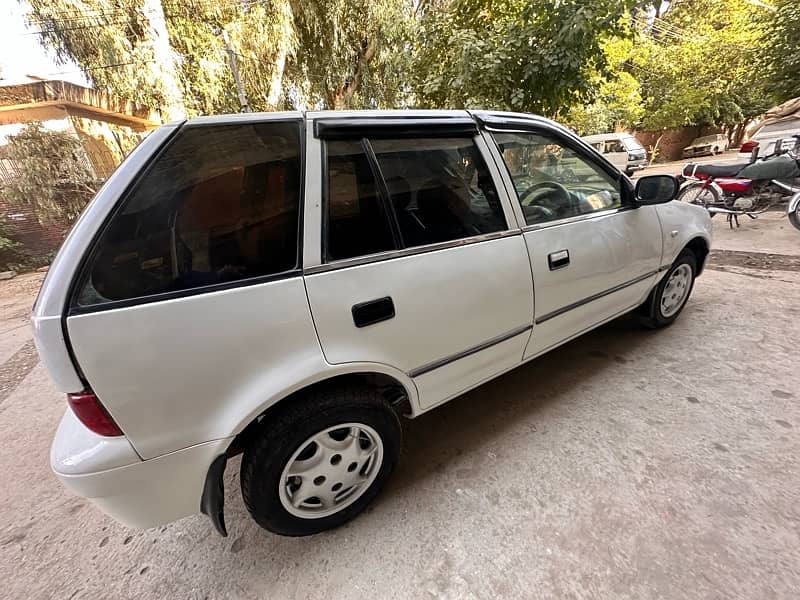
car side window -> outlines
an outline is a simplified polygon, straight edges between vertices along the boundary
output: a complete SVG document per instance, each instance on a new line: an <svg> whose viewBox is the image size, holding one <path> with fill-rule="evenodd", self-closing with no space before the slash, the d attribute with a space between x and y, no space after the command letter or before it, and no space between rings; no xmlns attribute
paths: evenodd
<svg viewBox="0 0 800 600"><path fill-rule="evenodd" d="M618 140L610 140L605 142L606 148L605 153L617 153L626 151L624 147L622 142Z"/></svg>
<svg viewBox="0 0 800 600"><path fill-rule="evenodd" d="M506 224L496 188L486 165L472 138L431 138L427 139L383 139L370 141L390 196L392 209L396 217L403 245L409 247L450 241L505 230Z"/></svg>
<svg viewBox="0 0 800 600"><path fill-rule="evenodd" d="M185 128L157 159L140 181L101 235L83 273L75 301L78 306L89 306L282 273L297 268L301 165L299 121L211 126L193 126Z"/></svg>
<svg viewBox="0 0 800 600"><path fill-rule="evenodd" d="M327 171L327 191L326 260L335 260L357 257L395 249L408 248L449 241L505 230L507 226L497 191L487 166L472 138L365 139L326 141Z"/></svg>
<svg viewBox="0 0 800 600"><path fill-rule="evenodd" d="M361 140L328 141L326 145L327 166L327 259L332 260L351 258L396 249L390 226L390 217L380 196L376 178Z"/></svg>
<svg viewBox="0 0 800 600"><path fill-rule="evenodd" d="M621 207L620 183L596 164L563 144L559 139L546 133L523 132L493 133L514 185L527 224L532 225Z"/></svg>

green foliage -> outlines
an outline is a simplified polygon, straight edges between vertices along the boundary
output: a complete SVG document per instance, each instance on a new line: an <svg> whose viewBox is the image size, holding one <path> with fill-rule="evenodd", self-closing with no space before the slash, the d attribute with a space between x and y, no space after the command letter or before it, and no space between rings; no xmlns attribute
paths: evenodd
<svg viewBox="0 0 800 600"><path fill-rule="evenodd" d="M321 105L327 108L343 108L358 107L369 108L394 107L401 103L406 62L404 51L409 36L411 21L403 0L376 0L372 2L355 2L351 0L304 0L292 8L296 46L287 69L287 75L296 89L301 91L309 106Z"/></svg>
<svg viewBox="0 0 800 600"><path fill-rule="evenodd" d="M10 233L9 228L2 218L0 218L0 255L13 250L19 245L10 238Z"/></svg>
<svg viewBox="0 0 800 600"><path fill-rule="evenodd" d="M644 127L652 129L671 128L689 125L714 125L732 127L761 113L774 103L774 97L767 93L768 83L757 65L760 54L764 52L766 26L772 13L745 0L674 0L663 17L645 25L630 62L633 73L640 79L645 106Z"/></svg>
<svg viewBox="0 0 800 600"><path fill-rule="evenodd" d="M592 103L573 106L565 117L566 123L578 133L584 135L632 129L640 123L644 115L644 109L638 80L630 73L624 70L626 61L630 59L634 47L633 40L628 38L614 38L604 44L604 51L611 73L608 77L597 77L594 86L597 90L596 97Z"/></svg>
<svg viewBox="0 0 800 600"><path fill-rule="evenodd" d="M237 2L198 0L30 0L33 23L43 33L41 42L82 66L93 85L157 109L168 103L171 89L164 72L173 68L188 115L238 111L239 105L221 34L228 31L252 110L295 108L477 107L535 112L566 120L582 133L638 126L654 129L710 124L738 128L771 106L800 93L800 9L796 1L777 0L775 13L750 0L673 0L669 2L633 0L379 0L244 0ZM158 48L158 31L167 31L175 65L165 65ZM157 4L163 9L164 23L148 18Z"/></svg>
<svg viewBox="0 0 800 600"><path fill-rule="evenodd" d="M16 135L8 137L7 157L14 167L15 175L3 188L3 195L11 206L31 210L41 222L55 221L72 222L94 194L96 183L81 143L75 135L66 132L45 130L40 123L31 123Z"/></svg>
<svg viewBox="0 0 800 600"><path fill-rule="evenodd" d="M55 50L60 61L74 60L84 71L88 79L99 89L107 89L126 99L156 108L166 103L166 91L163 79L155 68L155 57L151 34L142 13L142 0L30 0L32 25L41 33L42 44Z"/></svg>
<svg viewBox="0 0 800 600"><path fill-rule="evenodd" d="M763 68L772 83L770 91L777 97L777 103L800 96L800 4L795 0L779 0L776 4L776 12L767 35L765 58Z"/></svg>
<svg viewBox="0 0 800 600"><path fill-rule="evenodd" d="M609 75L609 67L601 43L610 36L627 34L622 19L631 3L614 0L537 0L530 2L518 0L451 0L427 5L419 20L414 45L414 92L417 104L424 107L477 107L536 112L552 116L563 115L569 107L580 101L588 101L593 95L595 78Z"/></svg>
<svg viewBox="0 0 800 600"><path fill-rule="evenodd" d="M208 0L161 0L180 89L188 115L239 111L239 105L221 34L225 29L230 37L249 103L253 110L275 110L301 104L311 107L342 108L395 106L401 102L406 60L403 53L409 36L410 15L403 0L379 0L367 3L353 0L267 0L213 3ZM56 49L59 58L76 60L94 86L110 89L120 96L157 108L167 103L167 90L160 72L162 68L154 50L154 31L144 12L145 3L159 0L31 0L33 21L44 33L42 43ZM75 14L87 15L75 22Z"/></svg>

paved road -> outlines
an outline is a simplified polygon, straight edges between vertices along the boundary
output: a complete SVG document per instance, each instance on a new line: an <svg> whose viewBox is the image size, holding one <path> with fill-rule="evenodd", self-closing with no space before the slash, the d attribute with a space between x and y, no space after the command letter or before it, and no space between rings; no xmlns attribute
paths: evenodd
<svg viewBox="0 0 800 600"><path fill-rule="evenodd" d="M370 511L341 529L310 538L280 538L260 530L248 518L237 491L236 460L227 476L229 539L219 538L204 517L195 517L152 531L132 531L112 522L85 501L68 495L48 472L48 444L66 403L50 384L32 352L26 318L38 283L37 275L0 283L0 504L0 580L4 599L131 598L143 599L266 598L662 598L696 600L700 598L795 599L800 588L800 394L797 375L800 332L800 236L780 215L772 214L732 232L719 222L718 251L680 320L666 331L644 331L631 319L620 319L406 425L404 451L398 473Z"/></svg>
<svg viewBox="0 0 800 600"><path fill-rule="evenodd" d="M642 170L634 173L634 179L644 175L661 174L667 174L676 175L681 172L684 165L689 162L701 164L714 163L722 163L741 162L738 156L738 149L733 149L725 152L717 156L710 156L687 159L662 163L657 163Z"/></svg>

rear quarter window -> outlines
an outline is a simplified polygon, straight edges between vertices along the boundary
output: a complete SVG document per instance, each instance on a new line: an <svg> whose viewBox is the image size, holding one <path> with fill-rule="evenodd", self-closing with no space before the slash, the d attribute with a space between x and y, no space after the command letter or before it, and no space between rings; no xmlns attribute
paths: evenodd
<svg viewBox="0 0 800 600"><path fill-rule="evenodd" d="M300 122L273 122L247 124L186 127L155 161L113 216L97 242L82 272L74 302L84 307L200 288L283 273L297 268L301 167Z"/></svg>

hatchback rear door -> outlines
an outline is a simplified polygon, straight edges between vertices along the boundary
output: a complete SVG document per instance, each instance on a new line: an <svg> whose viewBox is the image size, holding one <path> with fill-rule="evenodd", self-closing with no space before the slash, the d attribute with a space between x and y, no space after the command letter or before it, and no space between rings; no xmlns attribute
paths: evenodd
<svg viewBox="0 0 800 600"><path fill-rule="evenodd" d="M242 115L198 119L183 126L150 162L134 185L119 199L106 224L101 228L75 280L66 325L74 356L85 380L144 459L207 441L230 436L246 412L266 399L264 378L286 378L297 361L322 361L305 294L300 263L299 242L302 178L302 116L295 114L266 116Z"/></svg>

